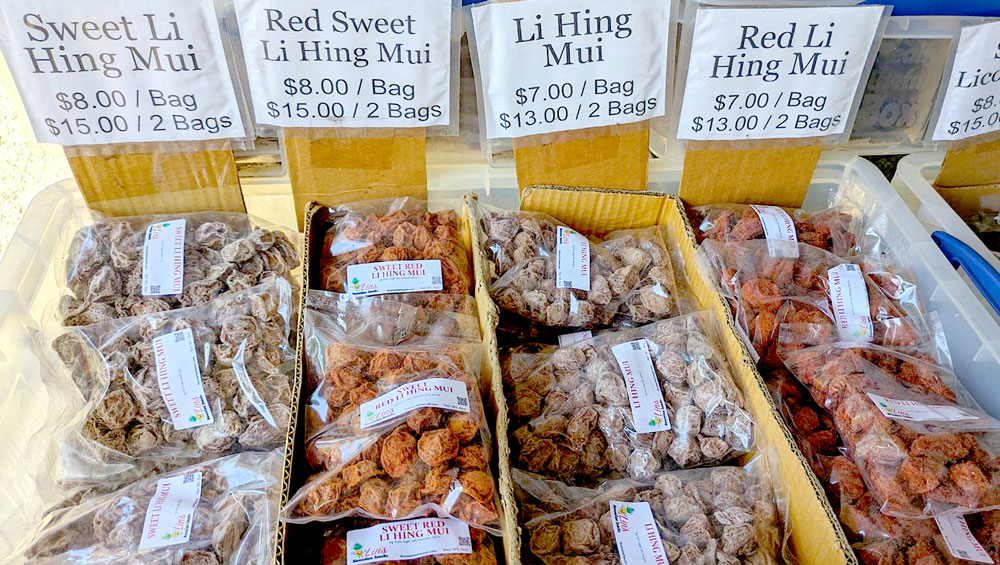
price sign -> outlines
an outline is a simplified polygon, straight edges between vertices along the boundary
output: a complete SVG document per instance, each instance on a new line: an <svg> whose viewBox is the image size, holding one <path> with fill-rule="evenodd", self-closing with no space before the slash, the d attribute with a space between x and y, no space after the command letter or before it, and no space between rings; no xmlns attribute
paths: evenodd
<svg viewBox="0 0 1000 565"><path fill-rule="evenodd" d="M958 48L942 106L932 137L933 141L958 140L1000 130L1000 21L964 28L961 33Z"/></svg>
<svg viewBox="0 0 1000 565"><path fill-rule="evenodd" d="M635 122L663 115L665 107L668 44L672 41L669 2L658 0L620 0L613 2L594 0L525 0L518 2L485 4L472 9L485 105L487 136L492 139L513 137Z"/></svg>
<svg viewBox="0 0 1000 565"><path fill-rule="evenodd" d="M185 141L244 137L245 133L223 48L213 4L199 0L144 0L140 3L121 0L92 0L78 3L61 0L11 0L0 3L0 42L25 104L30 122L39 141L66 145L134 142Z"/></svg>
<svg viewBox="0 0 1000 565"><path fill-rule="evenodd" d="M702 9L697 12L692 47L678 128L678 138L696 140L727 140L811 137L840 134L844 132L880 23L884 8L880 6L860 7L760 9Z"/></svg>
<svg viewBox="0 0 1000 565"><path fill-rule="evenodd" d="M372 0L365 2L338 0L323 2L320 8L313 0L235 0L257 122L286 127L408 127L445 126L450 123L452 6L451 0Z"/></svg>

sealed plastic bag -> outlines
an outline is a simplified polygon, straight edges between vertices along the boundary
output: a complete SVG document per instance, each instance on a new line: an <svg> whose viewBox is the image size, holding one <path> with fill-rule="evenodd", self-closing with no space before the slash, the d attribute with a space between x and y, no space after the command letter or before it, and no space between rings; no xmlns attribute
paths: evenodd
<svg viewBox="0 0 1000 565"><path fill-rule="evenodd" d="M945 368L888 347L866 343L833 342L799 349L779 350L789 370L807 386L816 401L828 409L851 458L856 462L883 513L906 518L928 518L1000 508L1000 468L988 448L996 434L969 433L965 430L995 429L996 421L985 415L957 383L957 379Z"/></svg>
<svg viewBox="0 0 1000 565"><path fill-rule="evenodd" d="M639 323L667 317L676 313L676 287L672 265L663 228L656 227L612 233L603 242L590 240L547 215L539 213L491 210L480 206L480 227L489 270L490 292L500 308L522 317L532 323L553 327L589 328L609 325L621 307Z"/></svg>
<svg viewBox="0 0 1000 565"><path fill-rule="evenodd" d="M710 316L699 313L634 328L600 333L587 343L553 349L536 355L525 364L512 363L509 390L513 432L513 458L517 467L570 483L591 484L600 479L647 476L658 471L715 463L751 449L753 423L742 407L743 400L717 347Z"/></svg>
<svg viewBox="0 0 1000 565"><path fill-rule="evenodd" d="M796 443L814 472L822 483L827 483L829 476L829 467L831 459L839 455L841 444L831 417L824 409L817 405L803 385L785 369L775 369L765 373L763 377L778 409L789 428Z"/></svg>
<svg viewBox="0 0 1000 565"><path fill-rule="evenodd" d="M755 351L769 364L780 364L773 354L778 325L785 323L826 324L836 328L842 339L861 340L872 339L875 321L904 316L902 307L885 294L875 282L866 276L860 266L808 245L796 243L797 257L772 256L765 240L723 244L709 241L702 246L725 295L730 302L737 321Z"/></svg>
<svg viewBox="0 0 1000 565"><path fill-rule="evenodd" d="M376 200L342 205L330 210L328 227L324 236L320 267L319 287L330 291L359 294L435 291L450 294L470 294L472 287L472 277L467 246L461 234L459 215L452 209L429 213L426 203L409 198ZM421 266L421 275L394 272L388 274L375 268L393 262L409 262Z"/></svg>
<svg viewBox="0 0 1000 565"><path fill-rule="evenodd" d="M596 489L564 489L535 475L514 470L514 480L524 499L543 498L548 506L563 506L566 510L533 518L522 526L528 551L543 564L644 562L651 563L710 563L733 565L740 563L780 563L784 537L774 493L759 458L742 468L727 466L656 474L640 480L628 479L606 482Z"/></svg>
<svg viewBox="0 0 1000 565"><path fill-rule="evenodd" d="M95 564L123 565L137 563L161 565L238 565L273 562L283 452L276 450L269 452L243 453L209 461L165 474L144 479L108 495L97 497L50 514L25 546L10 562L25 562L32 565Z"/></svg>
<svg viewBox="0 0 1000 565"><path fill-rule="evenodd" d="M368 556L384 556L388 559L402 554L415 556L395 559L392 563L420 565L497 565L497 560L493 540L484 530L466 526L453 520L434 518L425 518L404 522L381 523L360 519L340 521L323 530L318 560L307 562L319 565L347 565L349 553L356 559Z"/></svg>
<svg viewBox="0 0 1000 565"><path fill-rule="evenodd" d="M212 212L173 215L104 218L76 233L69 249L66 280L68 293L59 302L59 315L64 326L79 326L119 318L165 311L204 303L225 292L244 290L272 277L286 277L300 264L297 246L284 232L254 227L246 214Z"/></svg>
<svg viewBox="0 0 1000 565"><path fill-rule="evenodd" d="M304 432L307 439L334 428L359 433L372 430L373 424L363 417L362 409L376 399L404 385L410 388L442 386L441 379L458 381L466 389L462 396L467 402L472 398L478 408L481 353L478 320L474 315L474 304L460 300L462 313L455 313L450 300L444 309L409 305L412 295L357 297L317 291L310 293L309 304L304 315L304 330L308 400ZM387 426L398 420L382 418L377 426ZM463 296L465 301L472 301L471 297Z"/></svg>
<svg viewBox="0 0 1000 565"><path fill-rule="evenodd" d="M854 250L859 221L849 210L835 208L811 212L799 209L786 209L774 206L738 204L715 204L691 208L688 214L699 244L706 239L724 243L763 239L804 243L825 250L841 257L852 255Z"/></svg>
<svg viewBox="0 0 1000 565"><path fill-rule="evenodd" d="M66 446L69 453L78 447L85 452L71 455L101 464L129 462L137 458L169 465L189 464L192 458L216 457L236 450L270 450L285 443L292 401L292 362L295 354L289 344L289 331L294 305L290 283L280 278L270 278L260 285L220 296L208 303L182 309L108 321L71 330L53 340L53 346L88 402L79 432L79 441Z"/></svg>

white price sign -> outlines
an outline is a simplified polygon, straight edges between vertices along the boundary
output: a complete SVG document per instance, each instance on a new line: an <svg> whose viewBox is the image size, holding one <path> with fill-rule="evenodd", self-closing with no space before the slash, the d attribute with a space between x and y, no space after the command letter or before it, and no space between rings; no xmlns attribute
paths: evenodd
<svg viewBox="0 0 1000 565"><path fill-rule="evenodd" d="M962 29L957 51L941 110L933 134L933 141L958 140L1000 130L1000 21Z"/></svg>
<svg viewBox="0 0 1000 565"><path fill-rule="evenodd" d="M697 12L692 47L678 128L678 138L694 140L728 140L811 137L840 134L844 132L885 9L881 6L853 7L761 9L701 9Z"/></svg>
<svg viewBox="0 0 1000 565"><path fill-rule="evenodd" d="M0 4L0 44L26 105L29 120L39 141L66 145L170 141L186 141L243 137L245 133L221 40L213 3L200 0L145 0L136 3L123 0L93 0L73 3L62 0L9 0Z"/></svg>
<svg viewBox="0 0 1000 565"><path fill-rule="evenodd" d="M449 125L450 117L453 6L450 0L419 1L403 0L331 0L318 4L311 0L235 0L256 119L260 123L286 127L420 127Z"/></svg>
<svg viewBox="0 0 1000 565"><path fill-rule="evenodd" d="M673 40L670 23L671 2L662 0L525 0L518 2L489 3L472 9L484 100L487 135L490 139L505 138L635 122L663 115L665 106L668 47Z"/></svg>

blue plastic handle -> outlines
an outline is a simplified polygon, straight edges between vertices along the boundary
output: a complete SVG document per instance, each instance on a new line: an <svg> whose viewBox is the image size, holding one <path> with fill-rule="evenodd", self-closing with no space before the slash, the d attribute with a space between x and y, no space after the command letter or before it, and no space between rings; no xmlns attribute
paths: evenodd
<svg viewBox="0 0 1000 565"><path fill-rule="evenodd" d="M936 231L931 234L932 238L952 265L957 269L961 267L994 310L1000 316L1000 274L978 253L965 243L944 231Z"/></svg>
<svg viewBox="0 0 1000 565"><path fill-rule="evenodd" d="M917 15L932 15L978 16L993 17L1000 16L1000 4L995 0L866 0L864 4L890 4L894 6L892 16Z"/></svg>

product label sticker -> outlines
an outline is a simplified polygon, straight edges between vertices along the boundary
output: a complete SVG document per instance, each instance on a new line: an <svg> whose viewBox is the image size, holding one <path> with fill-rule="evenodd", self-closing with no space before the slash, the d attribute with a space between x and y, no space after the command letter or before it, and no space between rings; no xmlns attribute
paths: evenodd
<svg viewBox="0 0 1000 565"><path fill-rule="evenodd" d="M799 257L797 236L794 223L790 216L783 208L775 206L750 205L761 222L767 243L769 255L773 257L788 258L793 259Z"/></svg>
<svg viewBox="0 0 1000 565"><path fill-rule="evenodd" d="M1000 130L1000 21L962 28L952 70L932 137L933 141L959 140Z"/></svg>
<svg viewBox="0 0 1000 565"><path fill-rule="evenodd" d="M614 535L619 557L623 565L668 565L669 563L656 522L648 502L628 502L610 501L610 508L614 523Z"/></svg>
<svg viewBox="0 0 1000 565"><path fill-rule="evenodd" d="M471 554L473 551L469 526L462 521L452 518L421 518L415 520L388 522L364 529L348 531L346 536L347 556L347 565L378 563L391 560L408 561L432 555L455 554Z"/></svg>
<svg viewBox="0 0 1000 565"><path fill-rule="evenodd" d="M182 430L212 424L214 420L203 386L193 333L189 327L178 331L154 338L152 342L157 372L157 381L162 397L171 417L175 430Z"/></svg>
<svg viewBox="0 0 1000 565"><path fill-rule="evenodd" d="M671 428L664 399L645 338L617 345L611 348L624 378L635 428L638 433L649 433L670 430Z"/></svg>
<svg viewBox="0 0 1000 565"><path fill-rule="evenodd" d="M351 296L367 296L397 293L439 291L443 289L441 261L436 259L416 261L389 261L351 265L347 267L345 288Z"/></svg>
<svg viewBox="0 0 1000 565"><path fill-rule="evenodd" d="M201 497L203 475L201 470L182 475L164 478L157 481L156 489L147 507L139 546L139 550L147 550L187 543L190 539L192 531L194 510Z"/></svg>
<svg viewBox="0 0 1000 565"><path fill-rule="evenodd" d="M557 274L556 288L569 288L590 292L590 244L587 238L571 229L559 226L557 232L556 267Z"/></svg>
<svg viewBox="0 0 1000 565"><path fill-rule="evenodd" d="M976 540L963 516L952 516L948 517L936 517L935 520L949 551L953 557L980 563L994 563L985 548Z"/></svg>
<svg viewBox="0 0 1000 565"><path fill-rule="evenodd" d="M871 341L874 333L874 328L870 313L870 307L866 283L860 267L854 264L842 264L828 270L829 290L829 296L840 338L846 341Z"/></svg>
<svg viewBox="0 0 1000 565"><path fill-rule="evenodd" d="M481 78L487 138L497 139L637 122L665 115L669 47L674 41L670 20L671 2L663 0L525 0L518 2L493 2L473 7L471 11L479 63L477 78Z"/></svg>
<svg viewBox="0 0 1000 565"><path fill-rule="evenodd" d="M458 23L451 1L380 0L369 2L331 0L318 4L310 0L235 0L235 4L256 119L260 123L284 127L413 127L448 126L451 120L452 26Z"/></svg>
<svg viewBox="0 0 1000 565"><path fill-rule="evenodd" d="M180 219L149 225L146 230L143 249L143 264L141 291L143 296L177 295L183 292L184 272L184 251L186 220Z"/></svg>
<svg viewBox="0 0 1000 565"><path fill-rule="evenodd" d="M0 3L0 45L25 104L30 123L39 142L73 145L243 138L246 134L222 42L214 3L201 0L145 0L138 2L111 0L68 2L61 0L10 0Z"/></svg>
<svg viewBox="0 0 1000 565"><path fill-rule="evenodd" d="M558 341L559 347L570 347L576 345L585 345L590 343L593 338L593 333L589 330L565 334L558 335Z"/></svg>
<svg viewBox="0 0 1000 565"><path fill-rule="evenodd" d="M369 401L362 403L359 409L361 429L368 429L418 409L427 407L458 412L469 412L469 397L466 383L457 380L444 378L431 378L404 384Z"/></svg>
<svg viewBox="0 0 1000 565"><path fill-rule="evenodd" d="M677 133L678 139L703 140L726 140L812 137L841 134L845 131L884 12L881 6L855 7L775 8L702 8L697 11Z"/></svg>
<svg viewBox="0 0 1000 565"><path fill-rule="evenodd" d="M976 420L979 418L955 406L943 405L929 405L914 401L894 399L870 392L865 392L887 419L904 420L920 422L950 422L970 420Z"/></svg>

